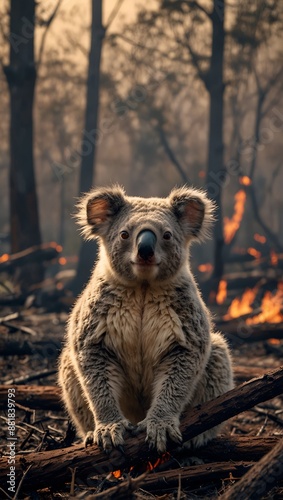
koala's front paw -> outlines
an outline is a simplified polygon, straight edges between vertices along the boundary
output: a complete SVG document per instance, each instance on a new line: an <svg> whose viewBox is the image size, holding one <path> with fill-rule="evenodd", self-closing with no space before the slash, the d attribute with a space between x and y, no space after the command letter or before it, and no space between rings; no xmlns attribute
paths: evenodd
<svg viewBox="0 0 283 500"><path fill-rule="evenodd" d="M164 453L166 450L167 436L172 440L177 443L182 443L182 435L179 428L179 419L175 417L160 419L152 417L147 417L142 421L138 423L138 431L146 430L146 442L148 442L150 448L156 448L159 453Z"/></svg>
<svg viewBox="0 0 283 500"><path fill-rule="evenodd" d="M101 423L97 424L94 431L89 431L86 435L84 442L86 447L89 445L96 444L107 452L111 451L113 447L118 447L124 443L124 434L126 430L132 430L133 426L128 420L124 419L117 422L109 423Z"/></svg>

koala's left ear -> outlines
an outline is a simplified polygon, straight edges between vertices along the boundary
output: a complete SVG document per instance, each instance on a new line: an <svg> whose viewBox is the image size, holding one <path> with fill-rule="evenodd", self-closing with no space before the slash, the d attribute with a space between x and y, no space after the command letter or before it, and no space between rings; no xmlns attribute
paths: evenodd
<svg viewBox="0 0 283 500"><path fill-rule="evenodd" d="M214 220L214 215L215 207L213 202L207 198L204 192L191 188L183 187L179 188L173 189L169 196L169 200L175 215L179 220L183 226L186 237L196 238L201 239L207 236L208 230Z"/></svg>

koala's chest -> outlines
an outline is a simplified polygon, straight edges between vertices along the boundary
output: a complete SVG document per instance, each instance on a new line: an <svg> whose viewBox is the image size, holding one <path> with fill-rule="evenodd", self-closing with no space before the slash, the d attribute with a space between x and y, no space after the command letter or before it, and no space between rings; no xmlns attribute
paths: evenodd
<svg viewBox="0 0 283 500"><path fill-rule="evenodd" d="M125 371L133 382L138 383L138 379L144 379L151 374L153 369L160 360L162 356L170 347L174 342L183 340L182 326L178 317L172 308L170 302L170 296L165 293L154 293L150 291L146 293L132 290L120 295L114 305L109 308L107 319L107 333L105 337L105 342L108 347L113 350L122 364Z"/></svg>

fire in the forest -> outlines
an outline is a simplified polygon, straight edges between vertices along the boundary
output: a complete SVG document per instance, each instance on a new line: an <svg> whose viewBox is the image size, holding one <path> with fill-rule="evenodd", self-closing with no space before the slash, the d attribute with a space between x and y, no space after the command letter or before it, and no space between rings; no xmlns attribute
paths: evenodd
<svg viewBox="0 0 283 500"><path fill-rule="evenodd" d="M216 303L220 305L224 303L227 297L227 281L225 280L221 280L219 284L218 291L216 297Z"/></svg>
<svg viewBox="0 0 283 500"><path fill-rule="evenodd" d="M283 322L283 282L279 282L276 292L266 291L263 297L259 308L260 312L254 316L246 318L245 322L249 325L263 323L279 323ZM229 320L252 313L253 309L252 305L258 292L259 287L257 286L252 289L248 289L243 293L242 297L238 297L233 300L229 308L227 313L224 317L225 320Z"/></svg>
<svg viewBox="0 0 283 500"><path fill-rule="evenodd" d="M245 190L239 190L235 195L234 200L235 198L234 213L232 218L224 217L224 238L226 244L230 244L239 228L244 214L245 209L245 205L247 196Z"/></svg>
<svg viewBox="0 0 283 500"><path fill-rule="evenodd" d="M283 282L278 284L278 288L275 293L275 294L270 291L266 291L261 303L261 312L257 315L253 317L245 319L248 325L254 324L265 323L279 323L283 322Z"/></svg>
<svg viewBox="0 0 283 500"><path fill-rule="evenodd" d="M57 253L61 253L63 249L61 245L60 245L56 242L51 242L45 245L53 248L54 248L59 252Z"/></svg>
<svg viewBox="0 0 283 500"><path fill-rule="evenodd" d="M147 471L151 471L155 469L160 465L168 461L171 457L170 453L166 452L153 463L149 462L148 461L145 465L145 470ZM123 474L123 471L119 470L117 470L111 473L117 479L121 478ZM135 469L135 468L136 467L132 466L129 471L130 472Z"/></svg>
<svg viewBox="0 0 283 500"><path fill-rule="evenodd" d="M267 240L266 237L257 233L254 236L254 240L259 243L264 244L265 244Z"/></svg>
<svg viewBox="0 0 283 500"><path fill-rule="evenodd" d="M198 266L198 270L203 273L206 272L212 272L213 268L213 265L210 263L205 263L207 264L202 264Z"/></svg>
<svg viewBox="0 0 283 500"><path fill-rule="evenodd" d="M224 317L225 320L228 320L251 313L253 309L252 307L252 303L253 303L255 299L256 293L255 289L251 289L249 288L243 293L242 297L236 297L232 302L229 308L227 313Z"/></svg>
<svg viewBox="0 0 283 500"><path fill-rule="evenodd" d="M244 186L249 186L253 183L252 182L251 178L245 175L246 176L241 176L239 179L239 183Z"/></svg>
<svg viewBox="0 0 283 500"><path fill-rule="evenodd" d="M68 260L64 257L60 257L58 261L60 265L66 265L67 261Z"/></svg>
<svg viewBox="0 0 283 500"><path fill-rule="evenodd" d="M270 255L270 259L271 263L273 266L277 266L278 264L278 256L275 251L271 250Z"/></svg>
<svg viewBox="0 0 283 500"><path fill-rule="evenodd" d="M8 261L10 257L9 258L9 254L2 254L4 255L0 256L0 263L3 263Z"/></svg>
<svg viewBox="0 0 283 500"><path fill-rule="evenodd" d="M262 254L260 253L262 252L260 252L254 248L250 247L249 249L248 247L247 253L254 257L256 259L260 259Z"/></svg>

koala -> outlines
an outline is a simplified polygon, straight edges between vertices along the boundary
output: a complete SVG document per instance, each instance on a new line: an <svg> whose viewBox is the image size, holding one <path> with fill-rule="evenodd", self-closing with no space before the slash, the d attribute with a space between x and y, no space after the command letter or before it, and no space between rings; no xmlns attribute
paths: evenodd
<svg viewBox="0 0 283 500"><path fill-rule="evenodd" d="M165 452L168 438L177 443L183 442L179 426L181 413L188 408L215 398L233 387L232 363L228 347L220 333L214 332L209 311L205 305L190 269L189 260L190 244L205 237L213 219L214 206L202 191L187 187L173 189L167 198L144 198L127 196L120 186L94 189L80 200L77 219L86 239L99 238L99 256L89 281L70 314L65 344L60 358L59 381L67 410L86 446L93 443L108 451L123 444L125 430L146 431L146 441L160 453ZM218 434L219 425L191 440L189 446L197 447L205 444Z"/></svg>

